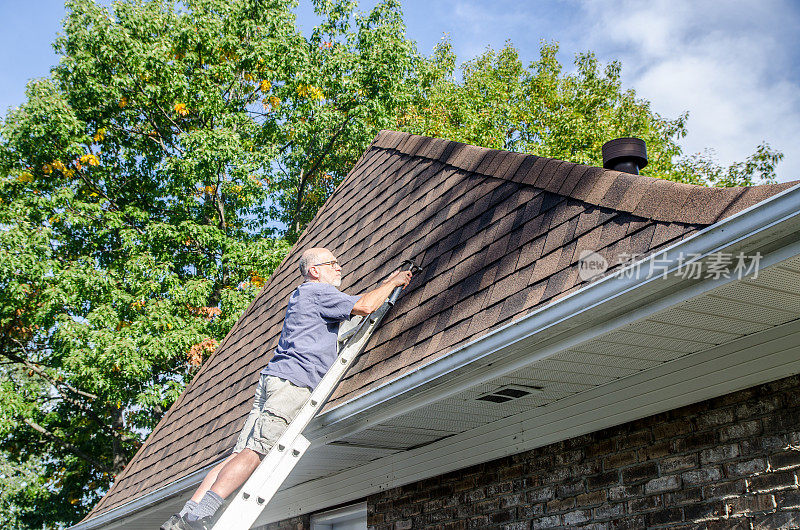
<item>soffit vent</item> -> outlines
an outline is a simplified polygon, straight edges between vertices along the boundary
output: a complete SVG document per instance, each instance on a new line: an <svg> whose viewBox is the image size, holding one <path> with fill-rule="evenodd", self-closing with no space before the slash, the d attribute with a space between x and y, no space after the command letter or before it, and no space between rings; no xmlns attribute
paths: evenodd
<svg viewBox="0 0 800 530"><path fill-rule="evenodd" d="M484 394L475 399L496 403L503 403L535 394L539 394L543 391L542 387L527 386L519 385L506 385L493 391Z"/></svg>

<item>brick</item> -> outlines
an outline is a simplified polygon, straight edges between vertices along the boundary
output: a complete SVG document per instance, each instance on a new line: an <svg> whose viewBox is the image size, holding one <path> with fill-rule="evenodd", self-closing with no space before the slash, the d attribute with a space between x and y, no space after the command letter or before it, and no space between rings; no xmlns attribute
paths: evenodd
<svg viewBox="0 0 800 530"><path fill-rule="evenodd" d="M762 448L770 453L779 452L791 445L788 442L787 436L783 435L767 435L758 439Z"/></svg>
<svg viewBox="0 0 800 530"><path fill-rule="evenodd" d="M486 493L487 497L490 496L500 495L512 492L513 486L511 482L503 482L498 484L491 484L486 487Z"/></svg>
<svg viewBox="0 0 800 530"><path fill-rule="evenodd" d="M484 501L478 502L473 504L474 514L480 515L481 514L487 514L496 510L500 509L500 499L492 499Z"/></svg>
<svg viewBox="0 0 800 530"><path fill-rule="evenodd" d="M772 396L770 397L760 397L759 399L742 404L737 407L736 408L735 412L738 419L749 419L765 415L781 407L782 403L780 396Z"/></svg>
<svg viewBox="0 0 800 530"><path fill-rule="evenodd" d="M719 433L720 437L720 441L725 442L731 440L747 438L761 434L762 430L762 425L760 419L747 422L741 423L722 428Z"/></svg>
<svg viewBox="0 0 800 530"><path fill-rule="evenodd" d="M430 512L434 511L439 510L443 507L443 499L439 498L436 498L432 500L424 503L424 512Z"/></svg>
<svg viewBox="0 0 800 530"><path fill-rule="evenodd" d="M683 488L674 492L670 492L664 495L664 503L669 506L676 505L682 505L690 503L697 503L702 501L704 497L703 496L702 488L698 487L690 487L688 488L684 486Z"/></svg>
<svg viewBox="0 0 800 530"><path fill-rule="evenodd" d="M675 474L670 476L665 476L650 480L645 485L645 493L649 494L660 493L677 490L681 487L681 478Z"/></svg>
<svg viewBox="0 0 800 530"><path fill-rule="evenodd" d="M610 528L616 530L638 530L646 526L645 518L642 514L621 519L614 520L610 522Z"/></svg>
<svg viewBox="0 0 800 530"><path fill-rule="evenodd" d="M724 517L726 513L724 504L719 501L715 501L707 503L690 505L683 507L686 522L699 522L705 520Z"/></svg>
<svg viewBox="0 0 800 530"><path fill-rule="evenodd" d="M717 427L724 424L732 423L735 418L735 413L733 409L724 409L720 410L714 410L699 416L696 421L698 430L705 430Z"/></svg>
<svg viewBox="0 0 800 530"><path fill-rule="evenodd" d="M474 502L485 498L485 494L483 489L474 490L469 492L465 495L465 502Z"/></svg>
<svg viewBox="0 0 800 530"><path fill-rule="evenodd" d="M774 509L776 505L775 500L773 495L755 495L751 496L744 496L736 498L732 498L725 501L727 508L727 512L729 516L734 516L742 514L749 514L755 512L761 512L770 511Z"/></svg>
<svg viewBox="0 0 800 530"><path fill-rule="evenodd" d="M506 480L520 477L525 474L525 468L524 464L518 464L511 466L502 468L499 472L499 480Z"/></svg>
<svg viewBox="0 0 800 530"><path fill-rule="evenodd" d="M521 505L525 503L525 497L524 493L520 493L501 497L500 502L500 508L506 508Z"/></svg>
<svg viewBox="0 0 800 530"><path fill-rule="evenodd" d="M609 519L620 516L625 514L625 503L618 503L616 504L607 504L594 508L594 518L602 520L603 519Z"/></svg>
<svg viewBox="0 0 800 530"><path fill-rule="evenodd" d="M732 481L713 484L703 486L703 496L707 499L723 498L744 493L746 489L746 484L745 480L741 479Z"/></svg>
<svg viewBox="0 0 800 530"><path fill-rule="evenodd" d="M646 515L646 519L648 526L657 525L663 525L681 522L683 519L683 511L679 508L671 508L651 513Z"/></svg>
<svg viewBox="0 0 800 530"><path fill-rule="evenodd" d="M574 450L557 454L555 457L556 465L566 465L573 464L579 462L584 458L584 454L582 450Z"/></svg>
<svg viewBox="0 0 800 530"><path fill-rule="evenodd" d="M741 440L739 441L740 451L740 456L743 458L747 457L766 456L771 452L765 449L762 438L758 437L753 437L753 438Z"/></svg>
<svg viewBox="0 0 800 530"><path fill-rule="evenodd" d="M629 513L637 513L652 510L663 506L663 499L661 495L654 495L630 500L627 504L627 509Z"/></svg>
<svg viewBox="0 0 800 530"><path fill-rule="evenodd" d="M758 458L750 460L725 464L725 472L728 477L750 476L756 473L760 473L765 471L767 467L766 460L762 458Z"/></svg>
<svg viewBox="0 0 800 530"><path fill-rule="evenodd" d="M545 506L542 504L531 504L533 505L528 505L517 507L517 518L525 520L529 520L541 515L544 514L544 510Z"/></svg>
<svg viewBox="0 0 800 530"><path fill-rule="evenodd" d="M661 441L663 442L658 442L638 450L641 460L648 460L661 458L673 453L672 448L673 443L669 441Z"/></svg>
<svg viewBox="0 0 800 530"><path fill-rule="evenodd" d="M527 492L527 498L528 502L534 503L546 501L553 499L555 497L555 493L553 487L548 486L541 488L537 489Z"/></svg>
<svg viewBox="0 0 800 530"><path fill-rule="evenodd" d="M569 526L573 526L590 521L592 513L591 510L577 510L565 514L562 516L564 525Z"/></svg>
<svg viewBox="0 0 800 530"><path fill-rule="evenodd" d="M484 528L488 526L489 520L488 516L481 516L473 517L468 520L468 528Z"/></svg>
<svg viewBox="0 0 800 530"><path fill-rule="evenodd" d="M607 457L603 460L604 469L613 469L635 463L637 462L637 454L635 450L631 450L614 454Z"/></svg>
<svg viewBox="0 0 800 530"><path fill-rule="evenodd" d="M557 493L558 497L564 497L576 495L585 492L583 481L577 481L558 485L557 489Z"/></svg>
<svg viewBox="0 0 800 530"><path fill-rule="evenodd" d="M561 526L561 518L558 514L554 516L545 516L531 522L531 527L533 530L540 529L553 528Z"/></svg>
<svg viewBox="0 0 800 530"><path fill-rule="evenodd" d="M596 441L585 448L585 457L588 459L594 458L600 456L604 456L612 452L613 452L614 442L610 439L606 439L602 440Z"/></svg>
<svg viewBox="0 0 800 530"><path fill-rule="evenodd" d="M770 455L769 458L771 468L778 470L792 468L800 466L800 451L796 450L789 451L786 451Z"/></svg>
<svg viewBox="0 0 800 530"><path fill-rule="evenodd" d="M624 484L640 482L644 480L658 475L658 467L656 463L647 463L633 466L623 469L621 473L623 482Z"/></svg>
<svg viewBox="0 0 800 530"><path fill-rule="evenodd" d="M424 520L428 523L439 523L443 521L453 520L456 511L451 509L446 509L445 510L437 511L426 515Z"/></svg>
<svg viewBox="0 0 800 530"><path fill-rule="evenodd" d="M548 513L566 511L575 508L575 497L570 497L568 498L561 498L557 499L547 502L546 507Z"/></svg>
<svg viewBox="0 0 800 530"><path fill-rule="evenodd" d="M491 514L489 517L490 522L494 524L511 522L514 519L516 511L512 509Z"/></svg>
<svg viewBox="0 0 800 530"><path fill-rule="evenodd" d="M694 468L697 464L698 458L696 454L690 454L681 456L663 459L659 462L659 466L661 473L668 474L676 471Z"/></svg>
<svg viewBox="0 0 800 530"><path fill-rule="evenodd" d="M607 497L606 491L602 490L598 490L590 493L586 493L576 496L576 506L581 507L586 507L595 505L603 503L606 501Z"/></svg>
<svg viewBox="0 0 800 530"><path fill-rule="evenodd" d="M710 520L704 523L706 530L751 530L751 523L749 518L743 517L736 518L727 518L716 520Z"/></svg>
<svg viewBox="0 0 800 530"><path fill-rule="evenodd" d="M587 477L586 482L587 487L590 491L595 489L604 488L614 485L619 484L620 479L618 470L612 470L602 473Z"/></svg>
<svg viewBox="0 0 800 530"><path fill-rule="evenodd" d="M413 528L413 524L411 520L409 519L405 519L407 520L403 520L395 522L394 527L395 530L408 530L412 528Z"/></svg>
<svg viewBox="0 0 800 530"><path fill-rule="evenodd" d="M653 427L653 432L655 439L670 438L689 433L692 431L692 425L690 421L682 419L680 420L667 423L661 423Z"/></svg>
<svg viewBox="0 0 800 530"><path fill-rule="evenodd" d="M789 509L800 509L800 492L796 491L784 491L776 492L775 496L778 509L784 510Z"/></svg>
<svg viewBox="0 0 800 530"><path fill-rule="evenodd" d="M793 488L797 486L797 481L794 472L779 472L775 473L767 473L747 479L748 490L752 492L762 492L782 489Z"/></svg>
<svg viewBox="0 0 800 530"><path fill-rule="evenodd" d="M761 517L752 521L753 527L754 530L770 530L778 528L800 528L800 511L791 511L787 512L778 512Z"/></svg>
<svg viewBox="0 0 800 530"><path fill-rule="evenodd" d="M740 455L739 446L736 444L728 444L703 450L700 454L700 460L701 464L715 463L736 458Z"/></svg>
<svg viewBox="0 0 800 530"><path fill-rule="evenodd" d="M642 431L634 432L621 437L617 439L617 449L622 450L644 446L653 442L653 436L651 430L644 430Z"/></svg>
<svg viewBox="0 0 800 530"><path fill-rule="evenodd" d="M530 522L526 521L522 521L504 525L502 526L502 530L528 530L530 527Z"/></svg>
<svg viewBox="0 0 800 530"><path fill-rule="evenodd" d="M703 448L707 446L711 446L716 444L716 434L713 430L701 433L697 433L674 440L674 451L680 453Z"/></svg>
<svg viewBox="0 0 800 530"><path fill-rule="evenodd" d="M607 522L598 522L580 526L581 530L608 530L611 528Z"/></svg>
<svg viewBox="0 0 800 530"><path fill-rule="evenodd" d="M609 488L608 492L609 500L616 501L624 500L642 495L644 488L642 484L637 485L619 486Z"/></svg>
<svg viewBox="0 0 800 530"><path fill-rule="evenodd" d="M681 475L684 482L690 485L696 485L721 480L723 477L722 470L718 467L710 467L701 469L686 471Z"/></svg>

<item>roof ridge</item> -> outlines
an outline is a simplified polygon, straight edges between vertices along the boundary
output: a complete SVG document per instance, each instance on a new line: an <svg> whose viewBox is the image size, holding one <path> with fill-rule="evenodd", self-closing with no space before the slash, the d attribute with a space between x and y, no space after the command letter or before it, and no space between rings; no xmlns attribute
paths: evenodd
<svg viewBox="0 0 800 530"><path fill-rule="evenodd" d="M632 174L556 159L469 145L445 139L428 137L402 132L381 130L371 145L371 148L389 149L407 155L435 160L462 170L531 186L597 206L604 207L659 221L699 224L711 224L746 208L799 183L800 181L744 187L719 188L681 183L659 178Z"/></svg>

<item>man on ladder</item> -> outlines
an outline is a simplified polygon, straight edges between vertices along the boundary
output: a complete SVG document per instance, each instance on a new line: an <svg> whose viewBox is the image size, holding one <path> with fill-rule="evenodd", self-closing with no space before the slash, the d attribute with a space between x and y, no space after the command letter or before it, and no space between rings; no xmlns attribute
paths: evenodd
<svg viewBox="0 0 800 530"><path fill-rule="evenodd" d="M180 513L173 516L161 526L161 530L186 529L207 529L213 526L214 516L226 498L245 482L289 425L337 357L337 339L339 324L354 315L367 316L380 308L395 289L407 287L412 275L412 271L396 271L379 287L360 296L347 295L337 289L341 283L342 270L335 256L326 248L311 248L302 253L299 264L304 281L291 295L275 355L263 371L255 393L254 405L244 425L232 454L210 471Z"/></svg>

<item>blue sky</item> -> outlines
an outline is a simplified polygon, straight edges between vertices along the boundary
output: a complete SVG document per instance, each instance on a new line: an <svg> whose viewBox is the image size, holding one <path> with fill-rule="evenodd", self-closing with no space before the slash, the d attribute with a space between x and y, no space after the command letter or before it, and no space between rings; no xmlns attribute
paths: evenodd
<svg viewBox="0 0 800 530"><path fill-rule="evenodd" d="M569 65L577 51L594 50L602 61L622 60L624 85L652 102L652 109L670 119L689 110L688 135L682 142L686 154L712 148L723 163L744 159L764 139L786 155L778 167L779 181L800 179L800 4L793 0L727 1L653 0L645 2L601 0L554 0L530 2L505 0L406 0L403 5L409 37L416 41L421 52L427 53L448 33L460 60L470 59L490 46L497 49L510 39L527 62L536 57L541 39L560 42L562 62ZM0 16L4 29L0 35L0 112L24 102L24 86L30 78L45 76L57 59L51 46L65 12L62 0L0 0ZM314 25L308 1L302 1L298 20L305 30ZM374 4L373 0L360 3L364 9Z"/></svg>

